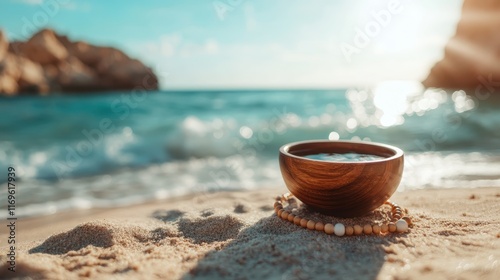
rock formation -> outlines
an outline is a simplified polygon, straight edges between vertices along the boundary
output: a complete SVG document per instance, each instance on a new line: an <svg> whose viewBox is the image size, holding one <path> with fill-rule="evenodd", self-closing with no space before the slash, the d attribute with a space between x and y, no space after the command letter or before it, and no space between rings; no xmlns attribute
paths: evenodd
<svg viewBox="0 0 500 280"><path fill-rule="evenodd" d="M6 37L0 29L0 60L1 62L4 58L8 50L9 44Z"/></svg>
<svg viewBox="0 0 500 280"><path fill-rule="evenodd" d="M424 86L431 87L471 89L486 88L492 89L493 85L500 85L500 1L496 0L464 0L461 17L457 27L456 33L446 45L444 58L433 66L428 76L423 82Z"/></svg>
<svg viewBox="0 0 500 280"><path fill-rule="evenodd" d="M94 46L82 41L73 42L66 37L57 34L49 29L44 29L33 35L27 42L15 42L9 43L4 33L0 29L0 94L12 95L19 94L35 93L92 91L125 90L139 89L144 90L154 90L158 88L158 80L152 70L139 61L129 57L124 53L117 49L109 47Z"/></svg>

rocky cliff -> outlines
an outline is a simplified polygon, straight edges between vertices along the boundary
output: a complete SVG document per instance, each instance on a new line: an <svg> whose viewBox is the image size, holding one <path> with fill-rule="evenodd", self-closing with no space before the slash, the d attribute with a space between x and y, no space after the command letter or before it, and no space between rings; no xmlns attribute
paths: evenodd
<svg viewBox="0 0 500 280"><path fill-rule="evenodd" d="M123 90L139 89L144 90L154 90L158 88L158 79L152 70L139 61L131 58L121 51L117 49L109 47L96 46L80 41L73 42L66 37L56 34L53 30L43 29L24 42L13 42L9 43L4 33L0 29L0 94L8 95L23 94L42 94L52 92L65 92Z"/></svg>
<svg viewBox="0 0 500 280"><path fill-rule="evenodd" d="M428 76L422 83L427 87L457 88L470 89L481 87L487 87L500 82L500 1L496 0L464 0L461 17L457 27L456 33L446 45L444 58L433 66Z"/></svg>

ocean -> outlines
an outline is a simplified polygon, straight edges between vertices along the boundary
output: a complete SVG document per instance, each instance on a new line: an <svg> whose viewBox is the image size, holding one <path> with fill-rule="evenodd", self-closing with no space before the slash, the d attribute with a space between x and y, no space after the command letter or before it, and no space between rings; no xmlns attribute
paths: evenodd
<svg viewBox="0 0 500 280"><path fill-rule="evenodd" d="M7 169L14 166L16 172L16 214L21 217L45 215L67 210L130 205L158 199L194 193L199 195L222 190L244 190L283 185L277 160L279 147L289 142L317 139L372 141L395 145L405 151L405 169L399 191L424 188L457 188L500 187L500 94L493 92L472 92L425 89L415 82L387 82L371 88L316 90L218 90L94 93L67 95L0 97L0 209L7 209ZM0 211L0 217L5 218L8 211Z"/></svg>

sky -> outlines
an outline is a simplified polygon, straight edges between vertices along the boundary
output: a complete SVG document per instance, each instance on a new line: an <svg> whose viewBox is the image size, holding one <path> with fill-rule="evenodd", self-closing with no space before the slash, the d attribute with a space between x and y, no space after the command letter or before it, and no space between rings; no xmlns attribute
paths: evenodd
<svg viewBox="0 0 500 280"><path fill-rule="evenodd" d="M40 28L51 28L76 40L83 40L94 44L114 46L143 61L156 72L164 89L274 88L334 88L373 85L386 80L423 80L434 63L443 56L443 49L448 39L454 34L460 14L462 0L356 0L220 0L151 0L139 1L117 0L0 0L0 27L6 31L10 40L25 40Z"/></svg>

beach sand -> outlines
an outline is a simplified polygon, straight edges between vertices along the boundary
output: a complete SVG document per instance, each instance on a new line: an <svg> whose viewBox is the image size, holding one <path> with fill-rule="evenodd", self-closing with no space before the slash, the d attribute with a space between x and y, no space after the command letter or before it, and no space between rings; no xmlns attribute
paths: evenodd
<svg viewBox="0 0 500 280"><path fill-rule="evenodd" d="M0 278L39 279L71 279L88 277L94 279L398 279L500 279L500 188L421 190L398 192L391 200L408 209L415 225L405 234L339 237L304 229L276 217L272 207L275 196L286 191L283 187L263 190L240 192L224 192L172 199L130 207L101 210L76 211L31 219L18 220L16 239L18 247L15 272L7 271L5 242L7 235L3 228L0 237L2 246ZM384 207L366 217L340 220L346 224L360 223L383 219ZM333 223L335 218L312 213L302 208L302 216Z"/></svg>

